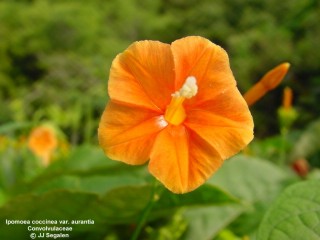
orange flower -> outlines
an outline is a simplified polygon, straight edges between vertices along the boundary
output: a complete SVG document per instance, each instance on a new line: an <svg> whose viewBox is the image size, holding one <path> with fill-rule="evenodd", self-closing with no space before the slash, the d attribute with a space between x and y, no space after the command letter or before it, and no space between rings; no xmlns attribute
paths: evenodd
<svg viewBox="0 0 320 240"><path fill-rule="evenodd" d="M56 136L53 130L49 127L44 126L40 126L32 130L32 131L29 137L28 144L28 145L30 149L36 156L40 158L46 167L49 163L53 152L56 148L58 143Z"/></svg>
<svg viewBox="0 0 320 240"><path fill-rule="evenodd" d="M247 105L236 86L236 82L230 68L227 53L219 46L202 37L187 37L175 41L171 45L155 41L144 41L136 42L116 57L112 64L108 86L108 91L111 99L102 115L98 131L100 145L110 158L134 165L143 164L150 159L148 170L171 191L177 193L183 193L191 191L203 184L221 165L224 160L237 153L247 145L253 138L253 120Z"/></svg>

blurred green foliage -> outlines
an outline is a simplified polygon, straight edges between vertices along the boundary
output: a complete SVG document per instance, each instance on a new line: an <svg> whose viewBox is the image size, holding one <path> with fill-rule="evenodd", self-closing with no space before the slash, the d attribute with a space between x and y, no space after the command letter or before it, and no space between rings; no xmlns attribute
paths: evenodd
<svg viewBox="0 0 320 240"><path fill-rule="evenodd" d="M320 114L320 108L316 105L320 98L320 77L319 66L320 52L315 50L320 41L320 31L318 25L320 13L320 3L316 0L285 0L280 2L275 0L252 1L194 0L185 1L177 0L131 0L127 1L115 0L111 1L95 0L87 2L74 0L63 1L55 0L1 0L0 5L0 101L1 107L0 124L26 121L35 123L44 119L53 121L67 133L73 143L95 140L97 122L107 100L106 89L109 69L113 58L135 40L152 39L170 43L176 39L189 35L201 35L224 47L229 52L231 65L241 91L245 93L267 70L282 62L287 61L293 64L284 85L291 85L295 94L295 101L300 113L296 126L301 126ZM281 102L281 86L254 106L253 111L256 124L256 136L270 135L277 132L276 110ZM271 117L265 119L265 114Z"/></svg>
<svg viewBox="0 0 320 240"><path fill-rule="evenodd" d="M276 218L282 223L279 211L292 198L294 209L288 210L289 220L287 225L278 227L292 239L301 240L295 231L319 239L320 233L311 223L319 223L320 216L313 211L319 211L320 142L319 138L320 114L320 53L317 48L320 42L320 1L314 0L247 0L186 0L94 0L90 1L70 0L0 0L0 217L2 224L7 219L94 219L95 225L74 226L73 237L79 239L98 239L113 240L130 239L152 198L154 202L140 232L140 239L170 240L177 239L253 240L265 239L273 234L271 222ZM145 166L132 167L107 159L97 144L96 133L98 122L107 101L107 80L111 63L115 56L136 40L151 39L169 43L187 35L201 35L224 47L229 54L231 66L243 94L267 71L281 62L287 61L292 64L288 75L280 87L271 92L251 108L255 122L255 139L242 154L227 160L223 167L204 185L191 193L183 195L175 195L159 186L154 200L151 195L154 180L149 174ZM46 168L27 147L27 136L31 128L45 122L51 123L57 131L59 144L53 155L53 162ZM294 91L294 107L298 117L283 132L277 116L281 103L283 87L289 85ZM24 225L0 225L0 238L25 238L28 233ZM301 219L293 219L300 210L294 206L302 206L313 197L314 208L307 209ZM292 165L302 158L308 165L303 176L292 170ZM299 183L306 178L312 180Z"/></svg>

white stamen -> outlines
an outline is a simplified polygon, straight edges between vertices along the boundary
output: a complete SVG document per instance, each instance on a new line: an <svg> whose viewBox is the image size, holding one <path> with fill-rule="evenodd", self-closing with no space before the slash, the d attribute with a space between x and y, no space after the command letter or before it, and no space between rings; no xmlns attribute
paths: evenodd
<svg viewBox="0 0 320 240"><path fill-rule="evenodd" d="M198 90L198 87L196 82L196 78L193 76L188 76L185 82L179 91L177 91L171 95L174 97L184 97L188 99L189 99L196 95Z"/></svg>
<svg viewBox="0 0 320 240"><path fill-rule="evenodd" d="M168 124L169 123L165 120L164 116L162 116L158 118L157 121L157 125L162 128L166 127Z"/></svg>

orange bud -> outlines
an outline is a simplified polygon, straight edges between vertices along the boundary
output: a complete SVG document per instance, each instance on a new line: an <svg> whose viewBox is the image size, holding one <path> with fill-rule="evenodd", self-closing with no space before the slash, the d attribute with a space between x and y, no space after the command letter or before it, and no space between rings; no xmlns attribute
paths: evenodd
<svg viewBox="0 0 320 240"><path fill-rule="evenodd" d="M292 107L292 102L293 96L292 89L288 87L287 86L284 90L283 101L283 107L286 109L288 109Z"/></svg>
<svg viewBox="0 0 320 240"><path fill-rule="evenodd" d="M273 89L280 84L282 80L286 74L291 64L287 63L282 63L265 74L258 83L257 83L244 94L244 98L249 106L253 104L261 98L269 91Z"/></svg>

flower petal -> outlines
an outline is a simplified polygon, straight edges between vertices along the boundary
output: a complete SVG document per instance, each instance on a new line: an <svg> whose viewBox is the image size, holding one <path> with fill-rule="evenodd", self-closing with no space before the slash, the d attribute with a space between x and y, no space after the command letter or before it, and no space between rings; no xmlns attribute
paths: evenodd
<svg viewBox="0 0 320 240"><path fill-rule="evenodd" d="M218 170L222 166L223 161L216 150L196 134L188 129L188 134L190 139L191 139L189 148L190 150L190 162L189 181L189 185L190 191L200 186Z"/></svg>
<svg viewBox="0 0 320 240"><path fill-rule="evenodd" d="M188 132L184 126L176 126L170 125L167 128L160 132L155 142L151 153L149 165L149 171L171 191L175 193L185 193L193 190L205 182L221 165L223 161L212 147L198 136L192 132Z"/></svg>
<svg viewBox="0 0 320 240"><path fill-rule="evenodd" d="M200 137L216 150L216 152L220 155L221 159L225 159L235 154L244 148L253 138L253 120L247 105L237 89L231 89L221 94L211 101L206 102L197 108L187 112L187 118L184 124L188 128L195 132Z"/></svg>
<svg viewBox="0 0 320 240"><path fill-rule="evenodd" d="M196 105L213 98L218 94L231 87L235 87L236 83L229 65L229 59L227 53L219 46L202 37L191 36L177 40L178 41L173 42L171 47L174 58L176 76L175 89L179 90L188 76L193 76L197 79L198 91L197 95L189 100L185 100L187 105Z"/></svg>
<svg viewBox="0 0 320 240"><path fill-rule="evenodd" d="M170 45L155 41L140 41L133 44L125 51L121 54L119 54L112 64L108 86L108 89L110 97L114 102L121 102L130 105L139 106L158 111L163 111L170 101L171 95L174 91L174 65Z"/></svg>
<svg viewBox="0 0 320 240"><path fill-rule="evenodd" d="M189 156L188 143L188 137L185 128L182 126L178 126L170 125L158 134L150 155L149 171L171 191L177 193L181 193L186 191L188 187Z"/></svg>
<svg viewBox="0 0 320 240"><path fill-rule="evenodd" d="M149 158L150 152L156 136L158 132L168 125L167 124L163 117L156 113L143 108L134 108L118 104L111 101L107 106L102 116L98 130L99 142L106 155L112 159L121 161L135 165L145 163Z"/></svg>

